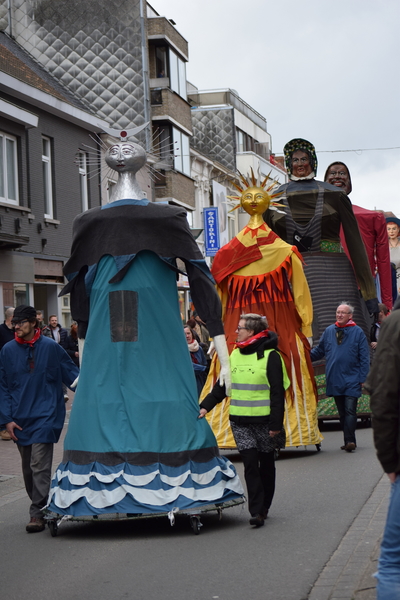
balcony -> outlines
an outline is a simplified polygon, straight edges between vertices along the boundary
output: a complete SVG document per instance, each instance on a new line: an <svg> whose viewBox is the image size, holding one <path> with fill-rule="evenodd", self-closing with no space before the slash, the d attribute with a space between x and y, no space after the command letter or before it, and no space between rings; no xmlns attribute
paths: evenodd
<svg viewBox="0 0 400 600"><path fill-rule="evenodd" d="M171 201L175 200L189 208L195 209L195 192L194 181L190 178L177 171L164 171L155 182L155 193L156 201L162 201L160 200Z"/></svg>
<svg viewBox="0 0 400 600"><path fill-rule="evenodd" d="M185 39L165 17L151 17L147 19L148 35L148 41L159 41L164 40L181 55L184 60L188 62L188 43Z"/></svg>

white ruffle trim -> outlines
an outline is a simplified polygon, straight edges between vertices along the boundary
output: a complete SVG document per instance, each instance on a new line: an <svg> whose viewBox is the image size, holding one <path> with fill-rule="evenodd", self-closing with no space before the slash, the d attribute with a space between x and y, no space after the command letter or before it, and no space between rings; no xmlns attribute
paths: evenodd
<svg viewBox="0 0 400 600"><path fill-rule="evenodd" d="M242 485L237 475L229 481L220 480L216 485L201 489L187 488L178 485L168 490L162 489L155 490L146 488L138 488L128 485L122 485L112 490L92 490L86 487L80 489L70 490L61 490L58 486L51 488L48 503L52 503L61 509L66 509L82 498L85 498L88 503L95 509L103 509L121 502L128 493L139 503L144 505L163 506L175 502L179 496L185 497L192 501L199 502L210 502L222 500L225 490L230 490L242 496L244 492Z"/></svg>

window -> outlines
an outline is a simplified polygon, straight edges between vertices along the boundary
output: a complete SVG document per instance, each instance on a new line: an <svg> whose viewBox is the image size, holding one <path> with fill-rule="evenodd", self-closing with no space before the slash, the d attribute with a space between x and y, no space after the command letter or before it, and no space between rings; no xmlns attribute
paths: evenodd
<svg viewBox="0 0 400 600"><path fill-rule="evenodd" d="M236 131L237 151L238 153L242 153L244 150L244 134L241 130L237 128Z"/></svg>
<svg viewBox="0 0 400 600"><path fill-rule="evenodd" d="M167 54L167 47L158 46L155 51L156 57L156 77L161 78L168 77Z"/></svg>
<svg viewBox="0 0 400 600"><path fill-rule="evenodd" d="M53 219L53 202L52 183L52 179L51 148L51 143L50 138L42 137L42 164L43 184L44 196L45 212L44 216L47 218Z"/></svg>
<svg viewBox="0 0 400 600"><path fill-rule="evenodd" d="M169 49L170 80L170 86L172 90L179 94L182 98L187 99L186 86L186 66L184 61L182 61L172 49Z"/></svg>
<svg viewBox="0 0 400 600"><path fill-rule="evenodd" d="M18 182L17 177L18 173L17 164L17 140L13 136L0 132L0 199L1 201L16 205L18 204Z"/></svg>
<svg viewBox="0 0 400 600"><path fill-rule="evenodd" d="M79 167L80 189L81 200L81 204L82 212L88 210L88 190L87 167L87 158L86 153L82 152L78 152Z"/></svg>
<svg viewBox="0 0 400 600"><path fill-rule="evenodd" d="M29 284L20 283L2 282L3 294L3 303L4 307L15 307L23 304L30 305L29 294Z"/></svg>
<svg viewBox="0 0 400 600"><path fill-rule="evenodd" d="M255 145L257 142L249 135L238 128L236 128L236 136L237 152L255 151Z"/></svg>
<svg viewBox="0 0 400 600"><path fill-rule="evenodd" d="M189 137L174 127L172 129L173 135L174 167L177 170L185 174L186 175L190 176L190 160L189 141Z"/></svg>

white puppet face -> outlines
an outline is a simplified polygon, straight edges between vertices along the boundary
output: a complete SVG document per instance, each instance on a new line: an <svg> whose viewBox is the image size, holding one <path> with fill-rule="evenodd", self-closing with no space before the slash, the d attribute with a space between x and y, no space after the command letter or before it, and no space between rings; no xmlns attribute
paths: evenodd
<svg viewBox="0 0 400 600"><path fill-rule="evenodd" d="M126 172L133 172L135 173L143 167L147 160L145 150L140 146L132 142L123 142L111 146L107 151L105 155L105 159L108 166L119 173Z"/></svg>

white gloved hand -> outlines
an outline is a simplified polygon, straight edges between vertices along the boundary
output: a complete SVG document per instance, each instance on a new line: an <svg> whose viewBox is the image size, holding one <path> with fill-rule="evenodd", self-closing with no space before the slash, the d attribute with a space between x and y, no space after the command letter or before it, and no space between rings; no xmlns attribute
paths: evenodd
<svg viewBox="0 0 400 600"><path fill-rule="evenodd" d="M229 355L225 337L224 333L214 337L213 340L215 348L220 364L221 368L219 379L219 383L221 386L225 384L226 391L226 395L230 397L231 391L231 371L230 366Z"/></svg>
<svg viewBox="0 0 400 600"><path fill-rule="evenodd" d="M313 337L307 337L307 339L310 345L310 348L314 347L313 346Z"/></svg>
<svg viewBox="0 0 400 600"><path fill-rule="evenodd" d="M209 348L207 352L207 356L208 355L210 359L212 359L215 352L215 346L213 340L211 340Z"/></svg>
<svg viewBox="0 0 400 600"><path fill-rule="evenodd" d="M82 368L83 350L84 350L85 340L84 338L78 338L78 346L79 358L79 362L80 368Z"/></svg>

